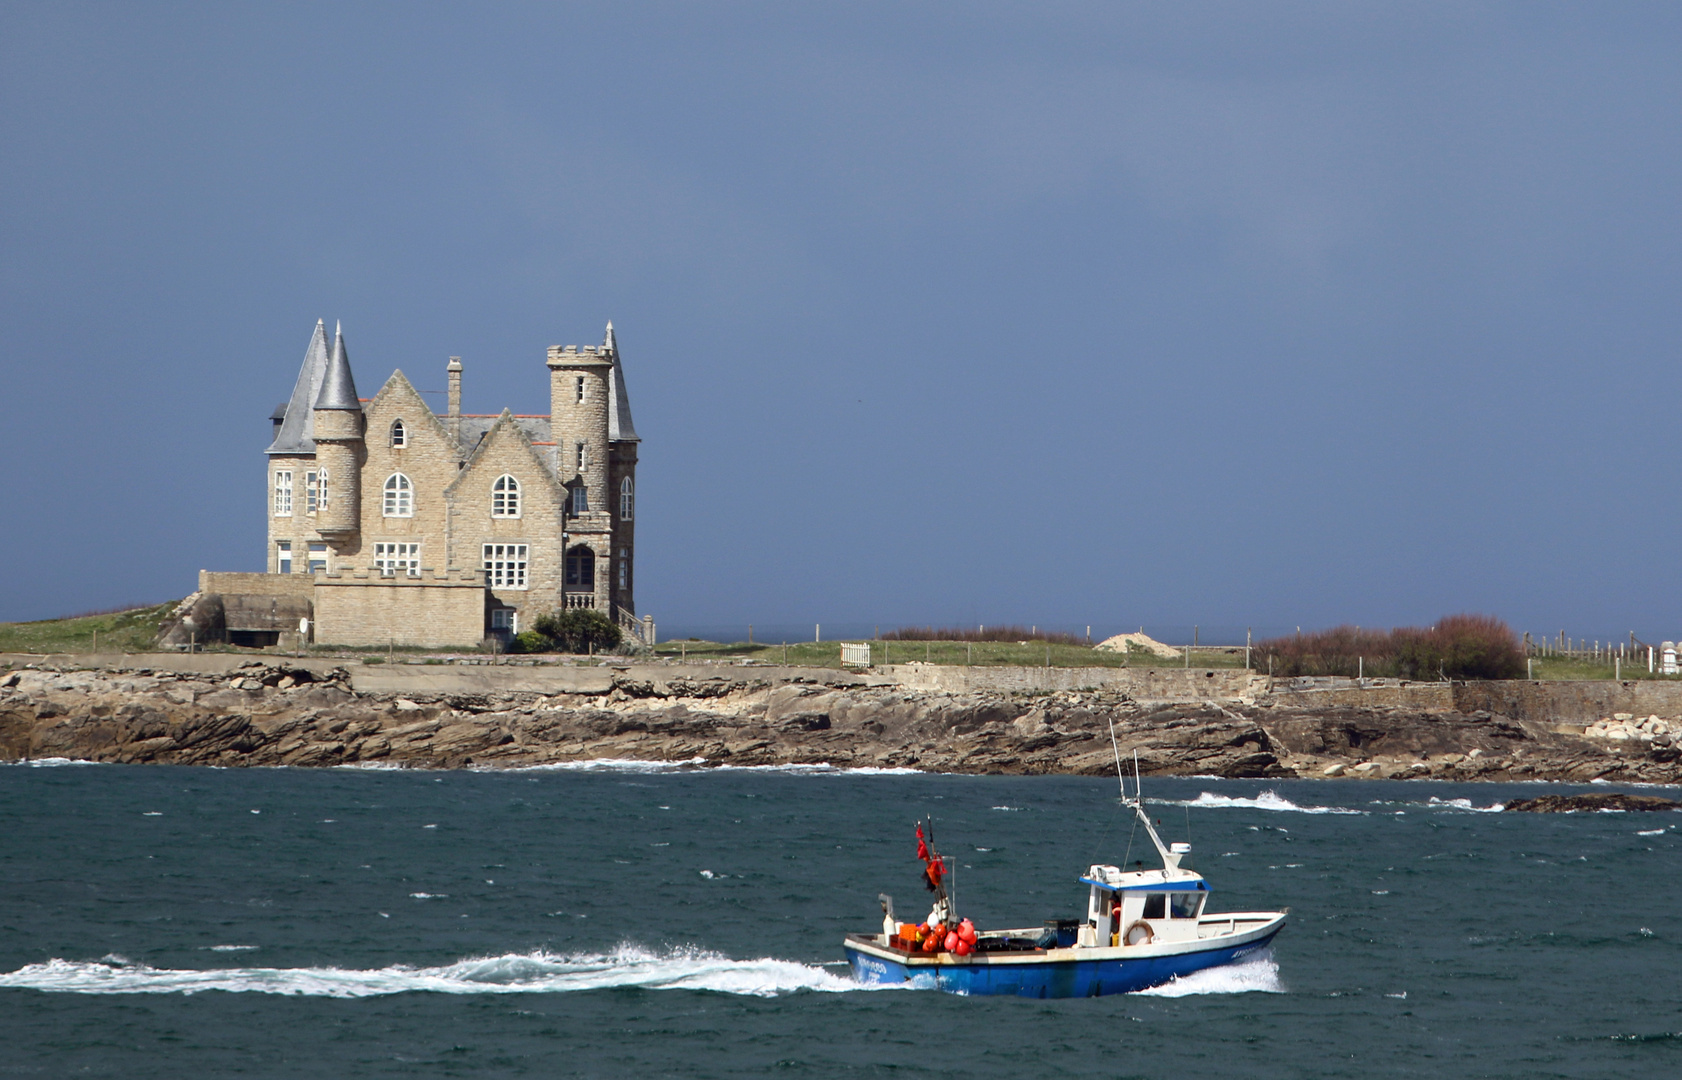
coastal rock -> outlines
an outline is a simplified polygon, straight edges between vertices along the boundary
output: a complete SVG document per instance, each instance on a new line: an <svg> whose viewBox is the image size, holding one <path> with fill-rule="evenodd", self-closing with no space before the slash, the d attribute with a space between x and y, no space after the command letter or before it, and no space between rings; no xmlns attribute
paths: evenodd
<svg viewBox="0 0 1682 1080"><path fill-rule="evenodd" d="M1503 809L1510 812L1563 813L1582 811L1587 812L1610 811L1649 811L1682 810L1682 802L1655 796L1613 792L1572 795L1546 795L1531 799L1517 800L1506 804Z"/></svg>
<svg viewBox="0 0 1682 1080"><path fill-rule="evenodd" d="M0 673L0 760L51 757L143 763L239 765L334 765L367 760L414 768L536 764L603 758L767 765L827 763L839 767L908 767L951 772L1013 774L1104 774L1114 770L1115 748L1151 774L1239 777L1341 776L1345 778L1540 779L1675 783L1682 778L1670 723L1655 716L1620 721L1642 738L1593 737L1554 723L1513 719L1484 701L1468 711L1343 704L1311 705L1287 695L1256 701L1136 701L1117 690L944 692L807 674L779 679L730 671L699 675L692 669L634 679L616 672L611 685L544 692L433 692L422 677L381 692L354 692L345 668L314 672L285 662L253 660L225 674L153 671L23 669Z"/></svg>

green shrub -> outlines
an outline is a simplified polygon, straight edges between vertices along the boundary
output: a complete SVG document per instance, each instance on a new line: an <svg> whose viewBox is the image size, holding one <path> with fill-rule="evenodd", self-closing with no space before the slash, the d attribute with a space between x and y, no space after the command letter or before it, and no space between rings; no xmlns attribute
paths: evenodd
<svg viewBox="0 0 1682 1080"><path fill-rule="evenodd" d="M571 609L559 612L548 612L538 616L533 622L532 629L518 636L523 638L528 634L539 635L550 643L547 651L557 651L577 654L589 652L605 653L620 645L622 637L619 627L600 612L593 609Z"/></svg>
<svg viewBox="0 0 1682 1080"><path fill-rule="evenodd" d="M543 634L532 630L527 630L514 635L509 644L507 651L511 653L537 653L554 651L554 642Z"/></svg>

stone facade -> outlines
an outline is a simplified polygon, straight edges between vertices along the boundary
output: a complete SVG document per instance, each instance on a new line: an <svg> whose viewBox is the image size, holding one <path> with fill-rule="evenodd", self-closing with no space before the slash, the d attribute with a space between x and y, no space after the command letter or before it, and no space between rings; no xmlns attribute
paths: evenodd
<svg viewBox="0 0 1682 1080"><path fill-rule="evenodd" d="M369 399L357 398L342 331L328 348L324 323L318 323L291 399L270 417L275 428L265 477L268 523L266 575L205 575L201 584L225 578L266 577L269 583L240 591L262 596L296 595L304 582L314 601L314 640L328 644L464 646L490 635L506 637L544 611L581 607L598 609L634 635L651 641L653 620L635 618L635 489L638 446L612 324L601 346L549 348L550 415L461 413L462 361L449 359L447 413L437 416L400 369Z"/></svg>

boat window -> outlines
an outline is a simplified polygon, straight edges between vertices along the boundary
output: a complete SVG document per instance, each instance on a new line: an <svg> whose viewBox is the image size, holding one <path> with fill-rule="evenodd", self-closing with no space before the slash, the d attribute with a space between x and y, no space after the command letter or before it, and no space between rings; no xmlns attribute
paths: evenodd
<svg viewBox="0 0 1682 1080"><path fill-rule="evenodd" d="M1170 895L1170 902L1171 918L1196 918L1204 895L1197 892L1177 892Z"/></svg>
<svg viewBox="0 0 1682 1080"><path fill-rule="evenodd" d="M1157 892L1147 894L1145 901L1142 917L1146 919L1159 919L1165 917L1166 894Z"/></svg>

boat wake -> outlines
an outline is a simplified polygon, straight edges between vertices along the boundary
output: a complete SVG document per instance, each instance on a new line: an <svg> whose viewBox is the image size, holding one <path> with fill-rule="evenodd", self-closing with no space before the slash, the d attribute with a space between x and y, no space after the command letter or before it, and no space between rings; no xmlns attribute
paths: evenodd
<svg viewBox="0 0 1682 1080"><path fill-rule="evenodd" d="M1200 808L1238 808L1316 814L1363 815L1366 811L1341 807L1303 806L1294 803L1269 789L1252 798L1225 796L1206 791L1202 792L1194 800L1149 800L1153 803Z"/></svg>
<svg viewBox="0 0 1682 1080"><path fill-rule="evenodd" d="M696 990L765 997L801 992L842 992L867 989L847 975L836 975L819 966L769 958L734 960L717 953L691 948L655 951L627 943L607 953L554 954L544 951L466 959L440 967L418 968L400 964L379 969L289 968L158 969L113 955L93 962L54 959L0 975L0 987L87 994L190 994L214 990L312 997L357 998L412 992L458 994L550 993L625 988Z"/></svg>
<svg viewBox="0 0 1682 1080"><path fill-rule="evenodd" d="M1174 997L1213 994L1231 994L1252 992L1283 993L1285 988L1279 976L1278 966L1269 950L1263 950L1237 963L1203 970L1137 993L1145 996Z"/></svg>

